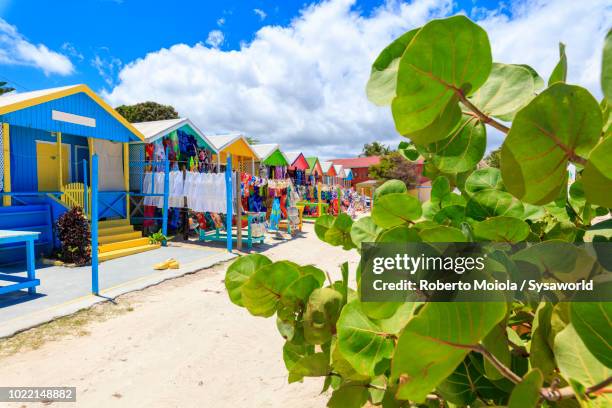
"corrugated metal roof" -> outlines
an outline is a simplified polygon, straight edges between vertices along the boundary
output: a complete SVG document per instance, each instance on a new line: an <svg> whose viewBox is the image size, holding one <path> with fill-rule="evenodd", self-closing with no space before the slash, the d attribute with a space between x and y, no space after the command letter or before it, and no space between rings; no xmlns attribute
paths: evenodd
<svg viewBox="0 0 612 408"><path fill-rule="evenodd" d="M121 124L138 139L143 140L144 138L140 131L136 128L86 85L82 84L76 84L62 87L50 88L41 90L19 93L11 93L0 96L0 115L7 114L55 100L80 93L84 93Z"/></svg>
<svg viewBox="0 0 612 408"><path fill-rule="evenodd" d="M81 85L71 85L69 86L59 87L40 90L20 93L13 93L5 94L0 96L0 107L4 107L19 103L27 100L34 99L50 95L70 89L79 87Z"/></svg>
<svg viewBox="0 0 612 408"><path fill-rule="evenodd" d="M337 175L341 177L344 177L344 168L343 166L338 164L334 164L334 168L335 170Z"/></svg>
<svg viewBox="0 0 612 408"><path fill-rule="evenodd" d="M179 129L184 126L189 126L214 152L218 153L218 151L209 138L203 133L199 129L192 121L187 118L180 118L176 119L172 119L134 123L133 124L145 137L145 143L151 143L158 139L163 137L175 130Z"/></svg>
<svg viewBox="0 0 612 408"><path fill-rule="evenodd" d="M323 161L325 162L320 162L321 167L323 172L326 173L329 171L333 164L331 161Z"/></svg>
<svg viewBox="0 0 612 408"><path fill-rule="evenodd" d="M213 144L215 148L219 151L223 150L223 149L237 140L243 137L240 133L229 133L231 134L215 135L209 135L208 138Z"/></svg>
<svg viewBox="0 0 612 408"><path fill-rule="evenodd" d="M285 152L285 156L287 157L289 163L292 164L293 164L302 153L300 152Z"/></svg>
<svg viewBox="0 0 612 408"><path fill-rule="evenodd" d="M253 145L251 146L261 159L264 160L268 158L275 150L279 149L279 145L275 143L271 143L269 144L259 144Z"/></svg>

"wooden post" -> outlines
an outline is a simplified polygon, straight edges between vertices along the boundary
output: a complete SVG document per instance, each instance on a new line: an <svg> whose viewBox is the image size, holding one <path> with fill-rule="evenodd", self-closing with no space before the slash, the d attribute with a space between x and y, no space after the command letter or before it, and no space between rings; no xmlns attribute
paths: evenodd
<svg viewBox="0 0 612 408"><path fill-rule="evenodd" d="M317 186L318 186L318 215L319 217L322 216L322 194L321 190L322 184L320 181Z"/></svg>
<svg viewBox="0 0 612 408"><path fill-rule="evenodd" d="M91 212L91 237L92 287L92 292L95 296L99 294L98 269L98 179L99 181L98 173L98 157L95 153L92 158L91 167L91 187L92 191Z"/></svg>
<svg viewBox="0 0 612 408"><path fill-rule="evenodd" d="M167 151L164 162L164 187L163 206L162 217L163 215L162 224L162 234L167 237L168 231L169 204L169 176L170 168L168 156ZM166 241L164 241L163 245L166 246Z"/></svg>
<svg viewBox="0 0 612 408"><path fill-rule="evenodd" d="M251 174L252 176L256 176L255 173L255 161L254 157L251 157Z"/></svg>
<svg viewBox="0 0 612 408"><path fill-rule="evenodd" d="M126 194L126 217L129 223L130 217L130 196L129 191L130 193L129 172L129 143L123 143L123 161L124 183L124 187Z"/></svg>
<svg viewBox="0 0 612 408"><path fill-rule="evenodd" d="M231 154L227 154L227 161L225 173L226 191L226 204L227 208L226 213L226 239L228 253L232 251L232 211L233 213L232 206L232 161Z"/></svg>
<svg viewBox="0 0 612 408"><path fill-rule="evenodd" d="M236 206L237 228L237 249L240 250L242 249L242 213L241 190L241 179L239 175L242 163L242 158L238 156L238 164L236 172L237 173L236 182Z"/></svg>
<svg viewBox="0 0 612 408"><path fill-rule="evenodd" d="M83 160L83 178L84 192L84 196L83 203L84 201L84 206L83 210L86 215L87 216L91 219L89 208L89 196L88 177L87 173L88 169L88 162L87 160Z"/></svg>
<svg viewBox="0 0 612 408"><path fill-rule="evenodd" d="M4 162L3 177L3 189L5 193L11 193L11 182L10 159L11 161L10 152L10 127L8 123L2 123L3 139L3 158ZM11 206L12 201L10 195L5 195L3 198L3 206Z"/></svg>
<svg viewBox="0 0 612 408"><path fill-rule="evenodd" d="M61 132L56 132L56 136L58 161L59 170L58 177L58 191L62 192L63 190L63 171L62 148L62 136Z"/></svg>

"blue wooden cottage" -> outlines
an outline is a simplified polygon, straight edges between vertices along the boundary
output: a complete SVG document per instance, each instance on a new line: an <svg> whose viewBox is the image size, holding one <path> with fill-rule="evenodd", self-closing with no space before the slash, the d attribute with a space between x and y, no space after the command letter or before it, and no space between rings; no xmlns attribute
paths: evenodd
<svg viewBox="0 0 612 408"><path fill-rule="evenodd" d="M99 158L99 185L98 216L100 220L100 259L104 260L152 248L146 239L129 224L129 142L143 141L143 134L85 85L69 86L0 96L0 120L1 126L0 149L0 188L3 206L0 210L0 229L38 231L42 232L36 243L36 255L47 254L59 244L53 232L53 225L61 214L75 206L90 208L87 204L89 193L86 180L91 180L90 168L91 158L95 152ZM22 258L20 251L10 247L0 248L0 264Z"/></svg>

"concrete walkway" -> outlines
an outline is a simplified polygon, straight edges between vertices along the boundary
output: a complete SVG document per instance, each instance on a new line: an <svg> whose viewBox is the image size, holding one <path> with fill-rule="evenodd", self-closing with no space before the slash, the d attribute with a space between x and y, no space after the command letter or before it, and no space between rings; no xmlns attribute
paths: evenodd
<svg viewBox="0 0 612 408"><path fill-rule="evenodd" d="M0 296L0 337L4 337L62 316L68 315L99 302L105 301L128 292L142 289L168 279L210 267L216 264L237 257L223 249L207 247L191 244L172 244L170 246L101 263L99 269L100 296L91 295L91 267L64 267L37 265L36 276L42 282L37 288L37 295L30 295L24 291L16 292ZM172 257L177 259L181 265L179 269L159 271L153 270L153 265ZM15 273L25 270L25 266L18 266L10 270L3 269L2 272Z"/></svg>

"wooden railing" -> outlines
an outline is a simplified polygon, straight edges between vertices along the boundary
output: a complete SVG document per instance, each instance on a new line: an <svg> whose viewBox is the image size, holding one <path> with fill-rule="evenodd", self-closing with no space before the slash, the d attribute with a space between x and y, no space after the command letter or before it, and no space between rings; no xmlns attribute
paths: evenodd
<svg viewBox="0 0 612 408"><path fill-rule="evenodd" d="M84 194L85 188L84 184L76 182L67 184L63 187L63 193L60 200L70 208L77 207L85 208L85 198ZM89 190L87 194L90 194Z"/></svg>

